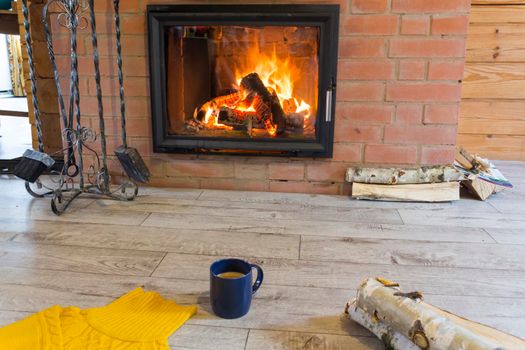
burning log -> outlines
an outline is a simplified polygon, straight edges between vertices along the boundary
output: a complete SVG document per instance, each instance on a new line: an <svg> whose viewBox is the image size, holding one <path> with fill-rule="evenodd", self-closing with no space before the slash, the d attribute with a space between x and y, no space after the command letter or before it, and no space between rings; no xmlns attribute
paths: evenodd
<svg viewBox="0 0 525 350"><path fill-rule="evenodd" d="M218 122L225 125L233 127L236 130L245 130L249 131L253 128L264 128L264 124L260 121L261 119L256 112L250 111L242 111L234 109L226 108L222 108L218 116Z"/></svg>
<svg viewBox="0 0 525 350"><path fill-rule="evenodd" d="M257 95L255 95L253 101L253 107L255 110L260 120L266 120L270 118L271 114L271 110L269 106L262 100L262 98Z"/></svg>
<svg viewBox="0 0 525 350"><path fill-rule="evenodd" d="M232 108L239 104L245 97L245 93L237 91L227 95L219 96L205 103L194 111L194 119L199 121L203 121L207 110L212 109L218 109L223 106L227 106Z"/></svg>
<svg viewBox="0 0 525 350"><path fill-rule="evenodd" d="M220 123L229 122L243 123L248 121L250 119L255 122L256 122L260 119L256 112L250 111L243 111L235 109L226 108L222 108L218 116L218 120Z"/></svg>
<svg viewBox="0 0 525 350"><path fill-rule="evenodd" d="M305 118L304 114L300 112L298 113L297 113L293 112L295 113L291 113L287 114L286 119L286 125L289 127L296 129L303 129L304 127L304 122Z"/></svg>
<svg viewBox="0 0 525 350"><path fill-rule="evenodd" d="M244 98L245 97L243 93L241 92L235 92L228 95L220 96L213 99L209 102L211 106L216 108L224 106L233 107L240 103Z"/></svg>
<svg viewBox="0 0 525 350"><path fill-rule="evenodd" d="M270 107L272 118L273 123L277 128L277 134L281 134L285 131L286 123L285 115L279 100L275 93L270 93L260 78L258 74L254 72L247 75L242 79L240 84L241 88L253 94L257 94L261 99L264 104Z"/></svg>

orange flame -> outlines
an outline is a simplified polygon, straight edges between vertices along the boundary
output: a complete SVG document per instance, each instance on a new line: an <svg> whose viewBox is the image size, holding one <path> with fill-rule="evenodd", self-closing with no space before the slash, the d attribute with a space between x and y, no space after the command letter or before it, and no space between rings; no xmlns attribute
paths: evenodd
<svg viewBox="0 0 525 350"><path fill-rule="evenodd" d="M233 87L240 91L240 83L243 77L251 73L256 72L264 84L271 93L275 92L279 99L281 105L286 113L301 113L306 121L311 116L311 106L303 100L294 96L294 81L300 77L301 73L297 67L291 63L290 58L281 58L277 56L275 45L271 55L267 55L261 52L258 44L253 46L248 50L243 67L236 67L235 71L236 83ZM218 116L221 107L226 107L233 108L229 105L219 105L209 102L202 106L201 110L205 111L204 124L211 129L217 129L232 130L232 127L219 123ZM255 112L254 101L249 104L244 100L236 104L233 109L243 112ZM272 137L276 136L277 128L270 120L265 120L264 125L267 132Z"/></svg>

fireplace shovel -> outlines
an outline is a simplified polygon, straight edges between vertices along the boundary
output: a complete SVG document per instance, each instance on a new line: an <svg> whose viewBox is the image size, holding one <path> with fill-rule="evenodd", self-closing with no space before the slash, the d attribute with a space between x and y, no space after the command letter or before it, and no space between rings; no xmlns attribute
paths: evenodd
<svg viewBox="0 0 525 350"><path fill-rule="evenodd" d="M44 152L44 147L41 122L37 96L37 90L35 78L35 72L32 54L32 45L29 24L29 17L27 4L27 0L22 0L22 10L24 17L25 36L27 48L30 78L32 94L32 100L34 111L35 123L37 134L39 150L37 151L28 148L24 153L20 161L14 168L14 174L18 177L31 183L34 183L45 170L52 167L56 161L52 157Z"/></svg>
<svg viewBox="0 0 525 350"><path fill-rule="evenodd" d="M127 144L124 96L122 64L121 48L120 27L119 4L119 0L114 0L115 21L116 33L117 55L118 74L119 84L119 93L120 99L122 139L123 144L115 150L115 154L130 179L135 180L135 181L144 183L149 181L150 174L149 170L144 162L137 149L128 147Z"/></svg>

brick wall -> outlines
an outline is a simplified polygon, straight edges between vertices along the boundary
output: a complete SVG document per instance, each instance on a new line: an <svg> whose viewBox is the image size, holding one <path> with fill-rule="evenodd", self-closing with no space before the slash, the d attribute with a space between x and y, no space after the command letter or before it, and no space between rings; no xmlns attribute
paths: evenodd
<svg viewBox="0 0 525 350"><path fill-rule="evenodd" d="M339 194L348 192L349 187L344 184L344 172L349 165L364 164L376 166L445 164L453 161L465 50L466 34L470 0L339 0L326 1L301 0L297 3L337 3L341 4L340 50L334 157L330 159L253 157L159 154L153 153L151 136L145 11L148 0L122 0L122 21L125 85L127 99L129 143L140 150L153 172L152 184L165 186ZM118 106L115 52L113 45L112 6L109 0L96 0L107 130L110 148L118 145ZM92 64L89 54L91 49L90 38L81 34L79 43L81 71L81 105L85 123L97 129L95 88ZM64 69L67 50L64 31L55 26L56 43ZM113 159L110 164L115 175L120 174L118 165ZM178 0L157 0L150 3L177 3ZM220 0L210 1L191 1L195 3L224 3ZM258 1L262 3L283 3L279 1Z"/></svg>

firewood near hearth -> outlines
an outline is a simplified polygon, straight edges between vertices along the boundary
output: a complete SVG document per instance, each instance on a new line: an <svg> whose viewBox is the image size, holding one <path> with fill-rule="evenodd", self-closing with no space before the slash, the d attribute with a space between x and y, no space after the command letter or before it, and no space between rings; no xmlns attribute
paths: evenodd
<svg viewBox="0 0 525 350"><path fill-rule="evenodd" d="M506 188L512 188L513 186L497 168L488 160L477 155L473 155L460 147L456 150L455 167L464 174L465 178L462 182L462 185L472 194L481 200L485 200L494 194L502 191Z"/></svg>
<svg viewBox="0 0 525 350"><path fill-rule="evenodd" d="M275 93L271 93L261 80L258 74L254 72L247 75L242 79L240 84L242 89L247 91L252 94L255 94L260 97L263 103L270 107L272 119L272 123L277 126L277 135L281 134L285 131L286 123L285 115L282 107L280 103L279 99Z"/></svg>
<svg viewBox="0 0 525 350"><path fill-rule="evenodd" d="M373 200L419 202L442 202L460 200L459 180L463 179L463 175L452 166L432 166L430 167L408 168L381 168L353 167L348 169L346 175L346 180L352 183L352 198L361 199Z"/></svg>
<svg viewBox="0 0 525 350"><path fill-rule="evenodd" d="M512 350L525 349L525 341L519 338L478 323L465 319L426 303L422 301L423 296L419 293L402 293L397 284L381 278L374 279L370 278L364 281L358 288L356 298L350 301L345 308L345 314L354 321L371 331L375 335L384 343L386 349L399 350L418 350L422 349L437 350Z"/></svg>

